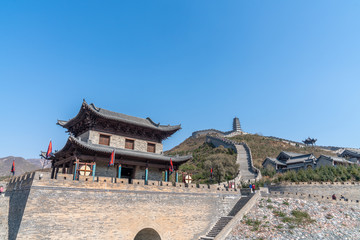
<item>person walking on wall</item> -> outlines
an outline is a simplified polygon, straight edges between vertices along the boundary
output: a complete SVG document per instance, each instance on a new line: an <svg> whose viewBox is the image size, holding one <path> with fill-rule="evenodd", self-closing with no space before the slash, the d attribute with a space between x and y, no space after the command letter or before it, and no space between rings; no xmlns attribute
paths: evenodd
<svg viewBox="0 0 360 240"><path fill-rule="evenodd" d="M253 190L252 189L252 184L250 184L249 187L251 191L251 194Z"/></svg>
<svg viewBox="0 0 360 240"><path fill-rule="evenodd" d="M4 192L4 190L3 186L0 186L0 194L3 198L4 197L4 193L3 195Z"/></svg>
<svg viewBox="0 0 360 240"><path fill-rule="evenodd" d="M252 184L252 189L255 194L255 184Z"/></svg>

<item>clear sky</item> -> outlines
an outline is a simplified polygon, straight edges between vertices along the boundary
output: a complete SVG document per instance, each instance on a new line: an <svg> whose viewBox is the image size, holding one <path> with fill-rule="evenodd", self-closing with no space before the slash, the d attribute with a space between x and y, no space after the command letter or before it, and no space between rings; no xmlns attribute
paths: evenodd
<svg viewBox="0 0 360 240"><path fill-rule="evenodd" d="M360 93L360 0L339 1L322 0L280 1L243 1L239 0L219 1L204 0L158 1L49 1L1 0L0 5L0 134L0 157L11 155L33 158L37 158L41 150L46 150L51 138L54 150L62 148L67 138L66 130L56 125L57 119L68 120L78 113L84 97L87 102L106 109L144 118L149 116L155 121L164 124L182 124L182 129L164 142L164 149L170 149L191 135L193 131L212 128L223 130L231 130L233 117L239 117L244 131L300 141L310 136L318 139L318 145L359 147Z"/></svg>

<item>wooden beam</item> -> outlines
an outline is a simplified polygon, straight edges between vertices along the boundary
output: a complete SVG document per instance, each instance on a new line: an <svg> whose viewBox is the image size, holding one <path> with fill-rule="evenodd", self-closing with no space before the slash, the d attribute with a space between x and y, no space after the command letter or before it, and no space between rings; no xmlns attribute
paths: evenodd
<svg viewBox="0 0 360 240"><path fill-rule="evenodd" d="M74 156L69 156L71 157L68 157L64 159L57 161L54 163L54 166L58 166L65 163L70 162L72 160L74 160Z"/></svg>

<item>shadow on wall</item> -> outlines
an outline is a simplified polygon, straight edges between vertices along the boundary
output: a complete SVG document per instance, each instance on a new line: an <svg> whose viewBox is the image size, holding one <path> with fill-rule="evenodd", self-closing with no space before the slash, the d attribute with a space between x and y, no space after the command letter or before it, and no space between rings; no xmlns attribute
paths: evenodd
<svg viewBox="0 0 360 240"><path fill-rule="evenodd" d="M135 237L134 240L161 240L160 236L154 229L150 228L144 228L146 229L142 229Z"/></svg>
<svg viewBox="0 0 360 240"><path fill-rule="evenodd" d="M11 240L15 240L17 237L26 205L30 190L22 190L20 191L16 191L6 192L6 196L10 197L9 203L8 224L8 239Z"/></svg>

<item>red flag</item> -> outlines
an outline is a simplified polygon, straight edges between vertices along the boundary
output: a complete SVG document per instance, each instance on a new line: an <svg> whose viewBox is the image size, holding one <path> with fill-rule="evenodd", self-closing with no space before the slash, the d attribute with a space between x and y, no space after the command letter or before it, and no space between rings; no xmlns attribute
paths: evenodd
<svg viewBox="0 0 360 240"><path fill-rule="evenodd" d="M169 167L169 171L171 174L174 170L172 159L170 157L170 164L171 166Z"/></svg>
<svg viewBox="0 0 360 240"><path fill-rule="evenodd" d="M115 150L113 150L113 152L111 154L111 158L109 162L109 166L113 166L114 165L115 155Z"/></svg>
<svg viewBox="0 0 360 240"><path fill-rule="evenodd" d="M15 161L13 160L11 171L11 174L12 172L14 176L15 174Z"/></svg>
<svg viewBox="0 0 360 240"><path fill-rule="evenodd" d="M46 155L46 158L49 158L52 154L52 144L51 139L50 141Z"/></svg>

